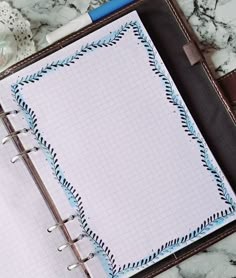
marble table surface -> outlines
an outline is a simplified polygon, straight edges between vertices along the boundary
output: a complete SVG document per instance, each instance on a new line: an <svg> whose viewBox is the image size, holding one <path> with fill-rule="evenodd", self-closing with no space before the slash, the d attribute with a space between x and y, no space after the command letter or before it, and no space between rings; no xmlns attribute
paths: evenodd
<svg viewBox="0 0 236 278"><path fill-rule="evenodd" d="M222 76L236 68L236 0L177 0L188 21L198 37L205 56L213 72L216 77Z"/></svg>
<svg viewBox="0 0 236 278"><path fill-rule="evenodd" d="M196 33L201 43L201 47L213 72L216 77L221 76L236 68L236 0L177 0L187 19ZM30 22L31 36L33 40L35 51L43 48L48 45L45 39L46 34L71 20L88 9L95 7L106 0L6 0L10 5L18 10L22 15L26 19ZM236 234L234 234L178 265L159 275L158 278L236 278Z"/></svg>
<svg viewBox="0 0 236 278"><path fill-rule="evenodd" d="M196 33L201 43L200 46L212 70L213 74L217 77L221 76L236 68L236 63L236 0L177 0L178 3L192 27ZM45 37L47 33L54 30L84 12L97 6L101 3L108 0L4 0L9 3L15 8L30 22L30 25L35 51L44 48L47 44Z"/></svg>

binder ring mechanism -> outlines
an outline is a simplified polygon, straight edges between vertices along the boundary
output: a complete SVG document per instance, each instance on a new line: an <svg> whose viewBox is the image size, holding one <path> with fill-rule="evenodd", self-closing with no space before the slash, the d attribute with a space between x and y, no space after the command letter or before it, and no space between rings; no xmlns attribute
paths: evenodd
<svg viewBox="0 0 236 278"><path fill-rule="evenodd" d="M21 111L19 110L10 110L12 111L8 111L0 113L0 119L2 119L10 115L15 115L19 113Z"/></svg>
<svg viewBox="0 0 236 278"><path fill-rule="evenodd" d="M57 223L47 229L48 232L50 233L67 223L74 220L77 216L77 215L72 214L67 218L63 220L59 223ZM69 242L67 242L57 248L58 251L61 252L68 247L73 245L77 242L81 240L86 237L87 237L87 235L82 233L77 237ZM77 261L76 263L72 264L67 267L68 270L71 271L81 265L92 259L95 255L95 253L90 253L87 257Z"/></svg>
<svg viewBox="0 0 236 278"><path fill-rule="evenodd" d="M14 163L24 156L28 154L33 152L37 152L40 148L38 147L35 147L28 149L20 153L19 153L12 158L11 161L13 163Z"/></svg>
<svg viewBox="0 0 236 278"><path fill-rule="evenodd" d="M76 217L76 215L70 215L69 217L63 220L61 221L63 222L57 223L47 229L48 232L50 233L57 229L58 228L69 222L74 220Z"/></svg>
<svg viewBox="0 0 236 278"><path fill-rule="evenodd" d="M22 133L27 133L31 130L30 129L24 128L23 129L13 132L5 136L2 140L2 144L4 145L6 143L11 139Z"/></svg>
<svg viewBox="0 0 236 278"><path fill-rule="evenodd" d="M10 139L14 139L13 138L18 136L20 134L27 133L31 130L28 128L23 128L23 129L10 133L3 138L2 140L2 144L6 144ZM37 147L33 147L33 148L28 149L21 152L14 156L11 160L12 163L14 163L18 160L25 155L29 154L29 153L38 151L41 148ZM19 111L21 110L12 110L8 111L0 113L0 119L3 119L10 115L15 115L21 112Z"/></svg>
<svg viewBox="0 0 236 278"><path fill-rule="evenodd" d="M67 268L70 272L71 271L76 268L80 266L80 265L85 263L90 260L95 256L95 253L90 253L86 258L82 259L75 263L68 266Z"/></svg>
<svg viewBox="0 0 236 278"><path fill-rule="evenodd" d="M87 236L85 234L81 234L76 238L74 239L70 242L68 242L64 244L57 248L58 251L60 252L67 248L67 247L71 246L77 242L81 240L85 237Z"/></svg>

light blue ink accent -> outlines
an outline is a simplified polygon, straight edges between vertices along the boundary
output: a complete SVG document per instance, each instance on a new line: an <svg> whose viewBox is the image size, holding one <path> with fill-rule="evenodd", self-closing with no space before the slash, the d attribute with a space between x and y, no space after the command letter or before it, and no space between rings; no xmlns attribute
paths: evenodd
<svg viewBox="0 0 236 278"><path fill-rule="evenodd" d="M72 207L76 208L78 218L80 225L91 241L105 271L109 277L118 278L124 274L139 268L144 268L153 263L159 260L167 253L169 253L185 244L198 238L214 227L223 223L228 218L235 215L236 204L228 193L223 181L212 161L209 159L208 150L202 138L196 131L195 126L192 122L187 110L179 96L175 93L171 83L166 76L156 58L155 52L150 42L144 34L141 27L138 22L130 22L122 26L116 31L111 33L99 40L91 43L84 46L73 54L61 60L55 61L50 64L48 64L36 73L22 78L12 85L11 89L13 96L22 110L29 126L37 141L43 150L46 158L49 163L53 174L64 191ZM175 239L168 242L151 254L142 259L137 262L125 264L120 270L115 265L115 260L113 255L103 241L89 228L82 204L82 199L71 184L67 181L59 164L56 153L52 147L42 136L37 125L37 117L31 108L25 102L21 90L23 86L40 80L45 74L73 64L80 59L86 54L101 48L115 45L124 35L130 28L139 41L140 40L146 50L150 66L154 74L158 76L162 82L168 101L177 108L186 136L189 136L196 141L200 152L200 156L204 166L213 176L218 188L221 197L229 206L228 210L215 214L204 221L198 228L186 235Z"/></svg>
<svg viewBox="0 0 236 278"><path fill-rule="evenodd" d="M230 218L228 217L233 216L236 214L233 212L223 217L219 217L219 218L214 220L213 222L208 224L204 229L194 235L194 232L190 233L193 235L188 239L190 240L183 241L179 239L178 239L176 243L172 244L173 245L165 246L159 253L158 251L148 256L139 261L138 262L138 266L132 267L132 263L131 262L131 267L124 268L124 269L117 273L114 277L115 278L122 278L123 275L126 274L131 271L135 271L139 266L140 269L144 269L149 266L157 262L165 255L173 251L174 250L180 249L182 245L193 239L199 239L201 235L205 235L209 230L218 225L223 223L225 219ZM148 261L144 266L140 263L143 261ZM150 257L154 257L154 254L155 254L155 258L152 259L154 260L149 261ZM137 265L137 262L134 264Z"/></svg>
<svg viewBox="0 0 236 278"><path fill-rule="evenodd" d="M135 1L133 0L110 0L110 1L103 4L97 8L92 10L88 12L88 14L93 22L94 22L107 15L108 15L113 12L121 8L126 5L130 4L131 3Z"/></svg>

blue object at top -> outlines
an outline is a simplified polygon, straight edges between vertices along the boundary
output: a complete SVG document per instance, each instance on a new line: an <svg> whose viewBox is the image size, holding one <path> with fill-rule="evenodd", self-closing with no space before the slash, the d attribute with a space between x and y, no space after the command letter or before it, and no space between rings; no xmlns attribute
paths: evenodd
<svg viewBox="0 0 236 278"><path fill-rule="evenodd" d="M134 0L110 0L110 1L93 10L89 11L88 13L91 18L93 22L96 21L101 18L115 11L132 2L134 2Z"/></svg>

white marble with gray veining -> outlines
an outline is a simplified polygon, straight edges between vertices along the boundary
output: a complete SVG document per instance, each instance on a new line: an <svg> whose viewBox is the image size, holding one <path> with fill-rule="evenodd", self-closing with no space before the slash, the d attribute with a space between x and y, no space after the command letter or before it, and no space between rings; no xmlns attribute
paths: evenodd
<svg viewBox="0 0 236 278"><path fill-rule="evenodd" d="M177 0L185 15L195 31L201 43L201 47L204 49L204 53L212 69L216 76L220 76L236 68L236 0ZM25 18L29 20L35 44L37 50L41 49L47 45L45 38L46 34L64 24L84 12L89 8L95 7L98 3L106 0L5 0L18 9ZM185 261L179 265L159 275L158 278L236 278L236 233L212 246L205 251L198 254Z"/></svg>
<svg viewBox="0 0 236 278"><path fill-rule="evenodd" d="M216 77L221 76L235 69L236 67L236 0L177 0L185 15L198 37L201 43L202 49L204 49L204 54L212 70Z"/></svg>
<svg viewBox="0 0 236 278"><path fill-rule="evenodd" d="M98 6L102 3L108 0L4 0L10 3L11 5L19 10L23 16L29 20L31 24L31 28L33 35L33 39L36 45L36 49L39 50L48 45L45 38L46 34L52 31L65 24L76 17L90 9L94 8Z"/></svg>
<svg viewBox="0 0 236 278"><path fill-rule="evenodd" d="M212 70L216 77L221 76L236 68L236 0L176 0L199 38L203 52ZM37 50L41 49L47 45L45 38L46 34L64 24L87 10L92 8L108 0L5 0L18 9L30 22L34 40Z"/></svg>
<svg viewBox="0 0 236 278"><path fill-rule="evenodd" d="M157 278L236 278L236 234L233 234L202 252L186 260L177 266L170 269L157 276Z"/></svg>

